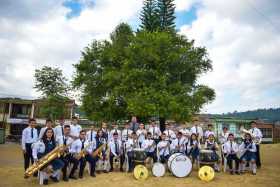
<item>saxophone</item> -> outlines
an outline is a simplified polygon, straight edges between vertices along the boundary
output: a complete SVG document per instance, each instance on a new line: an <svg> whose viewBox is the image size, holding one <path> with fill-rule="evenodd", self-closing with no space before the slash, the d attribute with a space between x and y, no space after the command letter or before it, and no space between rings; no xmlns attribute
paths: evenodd
<svg viewBox="0 0 280 187"><path fill-rule="evenodd" d="M24 178L27 178L34 174L34 173L38 171L44 166L53 160L59 157L60 157L61 153L64 151L67 146L61 145L59 146L58 146L50 152L41 158L36 162L35 162L28 168L27 169L24 174Z"/></svg>

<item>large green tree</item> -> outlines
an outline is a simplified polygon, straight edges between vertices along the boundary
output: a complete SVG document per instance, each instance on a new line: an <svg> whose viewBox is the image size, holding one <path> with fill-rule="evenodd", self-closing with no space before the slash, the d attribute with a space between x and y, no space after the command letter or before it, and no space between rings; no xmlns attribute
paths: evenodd
<svg viewBox="0 0 280 187"><path fill-rule="evenodd" d="M202 47L194 47L193 41L189 41L186 37L168 32L139 32L134 34L129 26L121 23L111 35L111 41L106 40L102 41L94 41L84 49L80 62L75 65L76 71L74 78L73 85L77 88L82 89L82 96L83 108L87 114L91 119L98 120L104 119L111 120L116 120L125 118L131 115L136 115L143 118L157 116L164 119L169 118L177 120L187 120L195 113L199 112L203 105L212 101L215 96L214 90L204 85L197 84L197 79L202 74L212 69L211 62L207 55L206 49Z"/></svg>
<svg viewBox="0 0 280 187"><path fill-rule="evenodd" d="M140 16L141 23L140 26L141 30L143 30L152 32L160 30L160 23L159 10L157 5L157 1L155 0L144 0L143 7Z"/></svg>
<svg viewBox="0 0 280 187"><path fill-rule="evenodd" d="M67 96L67 92L69 91L69 86L65 77L62 72L63 71L58 68L54 68L46 66L45 66L40 69L36 69L35 72L35 84L34 88L38 91L42 93L42 100L41 104L42 112L43 116L50 118L54 120L64 116L65 112L65 108L66 104L69 99Z"/></svg>
<svg viewBox="0 0 280 187"><path fill-rule="evenodd" d="M159 15L160 21L160 30L163 31L175 31L175 18L176 20L175 11L175 5L174 0L158 0Z"/></svg>

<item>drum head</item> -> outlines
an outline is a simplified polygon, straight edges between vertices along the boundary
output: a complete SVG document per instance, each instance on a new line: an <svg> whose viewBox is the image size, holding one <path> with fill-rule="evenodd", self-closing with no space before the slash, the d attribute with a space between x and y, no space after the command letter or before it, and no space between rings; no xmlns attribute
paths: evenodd
<svg viewBox="0 0 280 187"><path fill-rule="evenodd" d="M160 177L164 176L165 172L165 166L161 163L158 162L154 164L152 168L152 172L154 176L159 177Z"/></svg>
<svg viewBox="0 0 280 187"><path fill-rule="evenodd" d="M167 165L169 170L171 171L170 165L171 167L171 161L176 157L179 155L183 155L183 153L175 153L171 155L168 160Z"/></svg>
<svg viewBox="0 0 280 187"><path fill-rule="evenodd" d="M176 157L171 161L171 165L170 166L172 174L177 177L182 178L180 177L185 177L189 175L192 169L192 164L190 159L186 156L182 154Z"/></svg>
<svg viewBox="0 0 280 187"><path fill-rule="evenodd" d="M215 173L212 167L208 166L203 166L203 167L199 169L198 175L201 180L208 182L214 179L215 175Z"/></svg>
<svg viewBox="0 0 280 187"><path fill-rule="evenodd" d="M148 169L143 165L137 165L134 169L133 173L135 178L138 180L143 180L147 179L148 175Z"/></svg>

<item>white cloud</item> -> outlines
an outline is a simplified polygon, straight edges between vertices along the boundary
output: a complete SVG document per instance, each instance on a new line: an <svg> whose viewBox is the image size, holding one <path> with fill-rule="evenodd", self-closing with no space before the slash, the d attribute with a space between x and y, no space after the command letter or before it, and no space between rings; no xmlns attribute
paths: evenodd
<svg viewBox="0 0 280 187"><path fill-rule="evenodd" d="M201 2L201 5L197 13L197 19L192 24L181 27L181 32L188 37L196 40L196 45L205 46L208 48L209 55L213 62L213 71L201 77L200 82L208 85L216 90L217 96L215 101L211 104L205 107L204 111L221 113L236 110L242 111L257 108L280 107L280 94L275 95L275 92L280 93L280 79L279 75L280 69L280 55L278 51L280 44L280 36L276 26L280 19L280 14L276 7L280 4L277 0L266 3L263 1L256 1L230 0L226 3L216 0L206 0Z"/></svg>
<svg viewBox="0 0 280 187"><path fill-rule="evenodd" d="M174 1L176 6L176 11L180 12L181 11L186 11L190 10L193 5L200 0L176 0Z"/></svg>

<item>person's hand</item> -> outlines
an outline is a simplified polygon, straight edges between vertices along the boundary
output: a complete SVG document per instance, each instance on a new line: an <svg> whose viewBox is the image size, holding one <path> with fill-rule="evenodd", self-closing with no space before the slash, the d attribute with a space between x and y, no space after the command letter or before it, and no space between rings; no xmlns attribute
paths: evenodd
<svg viewBox="0 0 280 187"><path fill-rule="evenodd" d="M23 154L26 154L26 150L24 149L22 150Z"/></svg>

